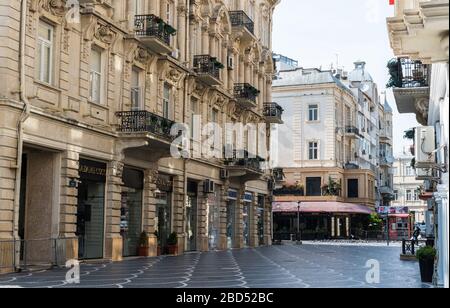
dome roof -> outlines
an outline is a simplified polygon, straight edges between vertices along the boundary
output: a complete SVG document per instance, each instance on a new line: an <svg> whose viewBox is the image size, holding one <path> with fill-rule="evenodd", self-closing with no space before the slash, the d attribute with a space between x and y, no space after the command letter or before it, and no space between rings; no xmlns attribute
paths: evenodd
<svg viewBox="0 0 450 308"><path fill-rule="evenodd" d="M355 69L350 73L348 78L350 82L373 82L373 79L369 72L365 69L366 62L362 61L356 61L355 63L354 61L355 67Z"/></svg>

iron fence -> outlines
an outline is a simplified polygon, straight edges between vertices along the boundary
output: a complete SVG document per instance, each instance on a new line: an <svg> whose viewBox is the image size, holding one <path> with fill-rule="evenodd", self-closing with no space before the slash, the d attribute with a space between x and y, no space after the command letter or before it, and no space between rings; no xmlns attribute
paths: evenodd
<svg viewBox="0 0 450 308"><path fill-rule="evenodd" d="M196 73L201 74L207 74L217 79L220 79L220 70L223 65L219 62L216 60L218 59L209 55L197 55L199 56L194 56L194 69Z"/></svg>
<svg viewBox="0 0 450 308"><path fill-rule="evenodd" d="M231 23L233 27L240 27L242 26L246 28L250 33L254 34L254 23L250 17L243 11L230 11L229 13L230 15Z"/></svg>
<svg viewBox="0 0 450 308"><path fill-rule="evenodd" d="M263 113L265 117L276 117L281 119L284 109L276 103L270 102L272 103L264 103L263 109Z"/></svg>
<svg viewBox="0 0 450 308"><path fill-rule="evenodd" d="M402 254L406 256L407 255L415 256L418 250L423 247L427 246L427 240L403 240L402 243Z"/></svg>
<svg viewBox="0 0 450 308"><path fill-rule="evenodd" d="M256 103L256 99L260 92L254 87L247 83L242 83L240 84L236 84L234 88L234 94L237 99L243 99L253 101L251 102Z"/></svg>
<svg viewBox="0 0 450 308"><path fill-rule="evenodd" d="M153 37L157 38L163 42L170 47L170 36L175 33L175 29L174 29L160 18L155 15L151 14L149 15L136 15L134 24L135 26L135 32L137 36L142 37Z"/></svg>
<svg viewBox="0 0 450 308"><path fill-rule="evenodd" d="M123 112L118 112L116 115L120 118L119 131L123 133L127 133L146 132L151 133L168 140L173 140L176 136L171 136L171 130L175 122L147 111L127 111Z"/></svg>

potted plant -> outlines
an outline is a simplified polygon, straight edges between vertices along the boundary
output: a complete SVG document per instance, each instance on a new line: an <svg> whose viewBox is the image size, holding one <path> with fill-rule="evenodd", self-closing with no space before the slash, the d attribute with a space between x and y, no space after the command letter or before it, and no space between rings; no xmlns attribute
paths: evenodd
<svg viewBox="0 0 450 308"><path fill-rule="evenodd" d="M433 281L434 266L436 255L437 254L436 249L430 246L426 246L421 248L417 251L417 258L419 261L420 266L420 270L422 282L428 283L432 283Z"/></svg>
<svg viewBox="0 0 450 308"><path fill-rule="evenodd" d="M178 237L176 232L173 232L169 237L167 240L168 250L168 254L171 255L177 255L178 251Z"/></svg>
<svg viewBox="0 0 450 308"><path fill-rule="evenodd" d="M149 238L146 232L144 231L143 231L140 236L138 251L138 255L141 257L148 257L149 255Z"/></svg>
<svg viewBox="0 0 450 308"><path fill-rule="evenodd" d="M157 256L161 256L161 248L159 235L158 231L155 231L154 234L157 240Z"/></svg>

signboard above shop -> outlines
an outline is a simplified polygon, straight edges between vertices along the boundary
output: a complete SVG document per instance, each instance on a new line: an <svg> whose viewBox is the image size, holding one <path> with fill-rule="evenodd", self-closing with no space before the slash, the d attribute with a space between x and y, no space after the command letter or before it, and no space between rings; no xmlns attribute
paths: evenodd
<svg viewBox="0 0 450 308"><path fill-rule="evenodd" d="M409 208L407 207L386 207L380 206L382 207L378 207L377 212L382 215L393 214L409 214L410 212Z"/></svg>

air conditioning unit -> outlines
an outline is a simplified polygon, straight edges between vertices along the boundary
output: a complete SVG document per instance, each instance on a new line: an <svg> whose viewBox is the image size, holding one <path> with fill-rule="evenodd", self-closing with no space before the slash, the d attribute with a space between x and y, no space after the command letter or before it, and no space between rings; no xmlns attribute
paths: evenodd
<svg viewBox="0 0 450 308"><path fill-rule="evenodd" d="M234 59L232 55L229 55L227 58L227 65L228 69L233 70L234 68Z"/></svg>
<svg viewBox="0 0 450 308"><path fill-rule="evenodd" d="M215 183L213 181L209 180L205 180L204 183L204 188L203 192L206 193L215 193Z"/></svg>
<svg viewBox="0 0 450 308"><path fill-rule="evenodd" d="M229 178L229 171L225 169L221 169L220 172L220 178L223 180L225 180Z"/></svg>
<svg viewBox="0 0 450 308"><path fill-rule="evenodd" d="M436 164L436 157L435 152L436 148L435 131L435 127L417 127L415 130L415 168L429 168Z"/></svg>

